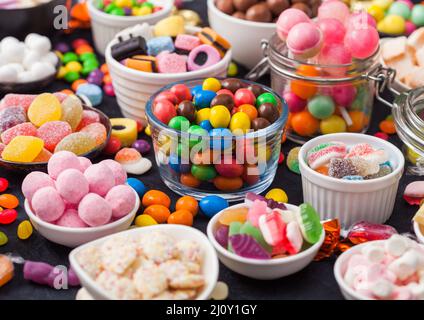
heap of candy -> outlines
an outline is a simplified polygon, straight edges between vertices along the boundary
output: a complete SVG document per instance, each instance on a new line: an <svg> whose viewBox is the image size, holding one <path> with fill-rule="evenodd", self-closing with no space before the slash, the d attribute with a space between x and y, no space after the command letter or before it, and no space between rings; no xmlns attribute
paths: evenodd
<svg viewBox="0 0 424 320"><path fill-rule="evenodd" d="M145 16L162 10L162 7L157 5L157 1L150 2L145 0L95 0L94 4L96 8L104 12L112 15L121 16Z"/></svg>
<svg viewBox="0 0 424 320"><path fill-rule="evenodd" d="M0 146L1 156L4 160L15 162L47 162L53 153L63 150L70 151L78 155L87 153L105 143L107 138L107 131L105 126L101 124L98 112L83 109L81 102L77 97L58 93L53 94L44 93L39 95L15 94L7 94L0 104L0 132L1 142Z"/></svg>
<svg viewBox="0 0 424 320"><path fill-rule="evenodd" d="M106 291L108 295L116 299L133 300L148 300L152 299L163 300L181 300L194 299L205 284L205 276L201 273L204 253L198 243L192 240L177 240L171 235L156 231L136 236L128 235L114 235L98 246L90 246L79 252L76 258L82 268L96 283L100 287Z"/></svg>
<svg viewBox="0 0 424 320"><path fill-rule="evenodd" d="M396 300L424 300L424 285L423 281L424 269L424 247L409 238L399 235L392 235L389 239L376 242L369 242L363 245L361 250L357 250L346 262L342 276L347 285L358 293L369 299Z"/></svg>
<svg viewBox="0 0 424 320"><path fill-rule="evenodd" d="M389 157L385 150L381 149L375 149L370 145L366 143L359 143L349 147L343 143L339 142L330 142L320 144L308 151L306 160L309 166L314 170L322 174L335 178L349 180L366 180L378 178L388 175L393 171L392 166L389 161Z"/></svg>
<svg viewBox="0 0 424 320"><path fill-rule="evenodd" d="M26 35L25 42L21 42L17 39L13 37L6 37L0 41L0 83L25 83L44 79L55 74L59 59L55 53L51 51L51 43L48 37L33 33Z"/></svg>
<svg viewBox="0 0 424 320"><path fill-rule="evenodd" d="M61 151L54 154L48 162L48 174L37 171L32 172L26 176L22 184L22 193L29 202L34 213L42 220L60 226L74 228L96 227L112 222L125 216L134 210L136 202L136 194L131 187L125 185L127 174L120 164L112 160L106 160L93 165L89 159L82 157L78 157L69 151Z"/></svg>
<svg viewBox="0 0 424 320"><path fill-rule="evenodd" d="M246 206L233 209L229 208L219 216L218 224L215 231L215 237L218 243L232 252L242 257L256 259L263 259L280 258L288 255L292 255L296 254L319 241L323 230L319 217L313 208L308 204L303 204L295 211L287 209L285 205L252 193L247 193L245 200Z"/></svg>
<svg viewBox="0 0 424 320"><path fill-rule="evenodd" d="M172 73L184 73L188 71L194 71L206 68L216 64L223 58L231 46L227 41L210 28L204 28L196 35L191 35L186 32L183 18L179 16L172 16L157 23L152 29L149 25L145 24L137 26L129 30L131 37L112 46L111 51L112 57L130 68L145 72Z"/></svg>

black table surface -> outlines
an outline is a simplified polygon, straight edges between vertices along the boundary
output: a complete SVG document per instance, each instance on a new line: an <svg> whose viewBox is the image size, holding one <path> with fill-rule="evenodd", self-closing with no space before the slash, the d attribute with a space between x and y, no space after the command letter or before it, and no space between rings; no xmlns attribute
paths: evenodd
<svg viewBox="0 0 424 320"><path fill-rule="evenodd" d="M326 260L312 263L301 271L293 275L276 280L262 281L251 279L233 272L220 264L219 280L229 284L229 299L255 299L259 300L282 299L304 300L309 299L343 299L333 274L333 267L336 257L334 256ZM10 241L5 245L0 247L0 253L11 253L29 260L46 262L55 265L68 265L69 248L50 242L36 232L27 240L19 240L16 234L17 228L20 221L27 219L23 206L23 197L21 191L21 184L25 175L0 169L0 176L9 179L10 187L7 192L17 195L21 202L17 221L10 225L0 225L0 231L5 232ZM16 265L14 279L0 289L0 299L74 299L78 288L73 288L58 290L38 285L24 280L21 265ZM394 226L401 233L412 233L411 219L416 209L405 202L402 197L403 191L408 183L420 179L405 173L401 180L393 213L387 224ZM300 176L293 173L284 164L279 166L276 176L271 187L277 187L285 190L291 203L296 205L302 203L302 189ZM174 205L179 196L167 188L160 180L152 151L147 157L154 162L153 168L147 173L138 177L149 188L162 190L170 196ZM390 108L376 101L374 107L371 125L368 134L375 134L378 130L378 125L390 112ZM111 117L118 117L122 116L115 98L105 97L103 102L99 108ZM194 0L185 2L184 7L199 12L205 25L207 22L206 0ZM70 43L73 39L81 37L91 40L91 35L89 31L79 31L70 35L56 35L52 42L63 41ZM208 220L204 215L200 214L195 217L194 226L205 233ZM44 88L39 92L52 92L69 87L65 82L56 81L51 86ZM286 157L290 149L298 145L287 140L282 146L282 150ZM389 140L400 148L402 144L395 134ZM265 76L260 82L269 83L269 76ZM247 70L240 69L239 77L243 76Z"/></svg>

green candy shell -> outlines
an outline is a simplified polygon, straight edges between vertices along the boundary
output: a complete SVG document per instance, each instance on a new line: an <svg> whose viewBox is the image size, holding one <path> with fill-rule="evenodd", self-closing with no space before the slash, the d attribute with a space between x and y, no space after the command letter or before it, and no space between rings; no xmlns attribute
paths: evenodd
<svg viewBox="0 0 424 320"><path fill-rule="evenodd" d="M256 104L257 108L258 107L265 103L271 103L275 106L279 105L276 98L272 93L266 92L257 97Z"/></svg>
<svg viewBox="0 0 424 320"><path fill-rule="evenodd" d="M78 61L78 55L76 53L72 52L68 52L64 54L62 60L63 64L65 65L70 62L77 61Z"/></svg>
<svg viewBox="0 0 424 320"><path fill-rule="evenodd" d="M300 214L296 216L303 236L306 241L311 244L314 244L318 242L320 238L323 231L323 228L321 224L319 216L313 207L310 204L304 203L299 206Z"/></svg>
<svg viewBox="0 0 424 320"><path fill-rule="evenodd" d="M168 126L176 130L181 131L186 131L190 127L190 123L188 119L186 117L182 116L175 116L169 121Z"/></svg>
<svg viewBox="0 0 424 320"><path fill-rule="evenodd" d="M80 78L80 77L79 73L74 71L70 71L69 73L68 71L64 77L65 81L69 82L67 83L72 83Z"/></svg>
<svg viewBox="0 0 424 320"><path fill-rule="evenodd" d="M213 166L201 165L192 165L191 170L192 175L199 180L204 181L208 181L213 179L217 176L217 172Z"/></svg>

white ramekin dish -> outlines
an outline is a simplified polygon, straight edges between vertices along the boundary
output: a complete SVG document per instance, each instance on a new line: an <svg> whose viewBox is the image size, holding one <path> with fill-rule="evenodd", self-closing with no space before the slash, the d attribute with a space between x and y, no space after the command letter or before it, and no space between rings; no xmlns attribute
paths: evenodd
<svg viewBox="0 0 424 320"><path fill-rule="evenodd" d="M424 244L424 233L422 231L424 228L422 230L417 222L413 221L413 226L414 232L419 242Z"/></svg>
<svg viewBox="0 0 424 320"><path fill-rule="evenodd" d="M146 23L153 25L157 22L171 15L172 9L174 4L174 0L164 0L164 6L160 11L144 16L117 16L105 13L98 9L93 4L94 0L87 1L89 13L91 18L91 24L94 42L97 51L103 55L108 43L114 38L116 34L124 29L139 24Z"/></svg>
<svg viewBox="0 0 424 320"><path fill-rule="evenodd" d="M316 209L322 220L338 218L343 229L347 229L353 224L362 220L377 223L383 223L391 216L395 202L398 185L404 169L404 158L402 152L394 145L382 139L369 135L353 133L337 133L317 137L309 141L302 146L299 152L299 165L302 178L302 182L304 202L311 204ZM391 164L394 168L393 172L383 177L374 179L357 181L345 180L329 177L319 173L310 168L306 162L306 156L308 151L319 144L333 141L342 142L351 146L357 143L368 143L374 147L383 149L388 153Z"/></svg>
<svg viewBox="0 0 424 320"><path fill-rule="evenodd" d="M205 235L197 229L188 226L169 224L162 224L164 225L159 225L137 228L125 231L119 234L134 235L142 235L153 232L160 231L171 235L177 240L193 240L199 243L204 253L202 268L202 272L207 282L196 298L198 300L204 300L209 299L217 283L219 271L219 265L217 256L215 251ZM80 252L88 247L100 245L111 236L108 236L83 245L71 251L69 256L70 264L78 277L82 285L95 300L112 300L113 298L90 277L80 266L76 258L79 252Z"/></svg>
<svg viewBox="0 0 424 320"><path fill-rule="evenodd" d="M216 64L200 70L183 73L166 74L164 73L152 73L144 72L126 67L116 60L111 57L111 46L119 41L115 39L107 46L106 53L106 61L111 75L114 88L118 103L124 116L126 117L145 121L145 106L150 97L164 86L177 81L184 81L201 78L216 77L226 77L228 66L231 61L232 49L228 50L225 56ZM188 34L194 34L202 30L197 27L186 26L186 30Z"/></svg>
<svg viewBox="0 0 424 320"><path fill-rule="evenodd" d="M58 244L73 248L85 243L125 230L129 228L140 206L140 200L138 194L136 194L136 203L134 209L127 215L117 220L102 226L82 228L72 228L60 226L41 220L32 210L30 206L29 201L25 199L24 207L29 219L34 227L42 236L51 241Z"/></svg>
<svg viewBox="0 0 424 320"><path fill-rule="evenodd" d="M228 40L233 45L233 59L237 62L245 66L250 69L254 67L263 57L261 45L262 38L268 40L276 31L276 23L266 23L254 22L235 18L220 11L215 5L215 0L208 0L208 17L211 27L219 34Z"/></svg>
<svg viewBox="0 0 424 320"><path fill-rule="evenodd" d="M246 258L237 255L222 247L216 240L214 235L218 224L219 217L225 210L238 208L247 206L243 203L242 204L238 204L225 209L216 214L209 222L207 228L207 233L209 240L217 252L219 260L228 268L235 272L251 278L262 280L269 280L281 278L295 273L301 270L311 263L318 252L325 238L325 232L323 231L318 242L307 249L297 254L291 256L275 259L265 260ZM289 204L285 204L288 209L296 209L299 207Z"/></svg>

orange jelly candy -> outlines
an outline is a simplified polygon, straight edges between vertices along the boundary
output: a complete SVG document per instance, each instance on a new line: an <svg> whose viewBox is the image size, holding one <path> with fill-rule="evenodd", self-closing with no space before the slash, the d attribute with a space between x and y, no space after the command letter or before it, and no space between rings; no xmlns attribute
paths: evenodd
<svg viewBox="0 0 424 320"><path fill-rule="evenodd" d="M291 91L299 97L306 100L312 97L316 94L318 89L316 85L312 84L309 82L301 80L293 80L291 83ZM297 70L297 74L302 76L311 77L316 77L320 75L319 71L315 68L311 66L307 65L301 65Z"/></svg>
<svg viewBox="0 0 424 320"><path fill-rule="evenodd" d="M163 192L159 190L149 190L149 191L145 193L142 199L142 203L145 208L149 207L149 206L157 204L158 205L162 205L168 208L170 207L171 201L171 200L168 195L167 195Z"/></svg>
<svg viewBox="0 0 424 320"><path fill-rule="evenodd" d="M192 226L193 224L193 215L190 211L183 209L182 210L178 210L174 212L169 216L167 220L168 224L179 224L183 225Z"/></svg>
<svg viewBox="0 0 424 320"><path fill-rule="evenodd" d="M198 187L200 185L201 181L196 178L190 173L184 173L186 174L181 174L180 179L180 181L183 185L194 188Z"/></svg>
<svg viewBox="0 0 424 320"><path fill-rule="evenodd" d="M246 220L248 209L247 207L241 207L243 208L231 209L225 210L219 217L219 223L223 225L228 225L228 226L233 222L237 222L244 223Z"/></svg>
<svg viewBox="0 0 424 320"><path fill-rule="evenodd" d="M11 194L4 194L0 195L0 206L4 208L11 209L18 207L19 203L19 199L15 196Z"/></svg>
<svg viewBox="0 0 424 320"><path fill-rule="evenodd" d="M328 170L329 170L328 166L322 166L316 169L315 170L315 171L324 175L327 175L328 177Z"/></svg>
<svg viewBox="0 0 424 320"><path fill-rule="evenodd" d="M179 198L176 203L176 210L187 210L191 212L193 216L197 216L196 215L198 212L198 204L197 200L193 197L189 196L184 196L180 198Z"/></svg>
<svg viewBox="0 0 424 320"><path fill-rule="evenodd" d="M302 136L310 136L314 134L318 131L319 127L319 121L315 118L307 111L300 111L302 112L295 113L292 115L291 122L291 126L294 131L298 134Z"/></svg>
<svg viewBox="0 0 424 320"><path fill-rule="evenodd" d="M0 255L0 288L12 279L14 274L14 267L12 262L8 257L4 255Z"/></svg>
<svg viewBox="0 0 424 320"><path fill-rule="evenodd" d="M165 223L170 215L171 214L169 209L165 206L160 204L154 204L149 206L144 210L143 214L146 214L152 217L156 222L161 223Z"/></svg>

